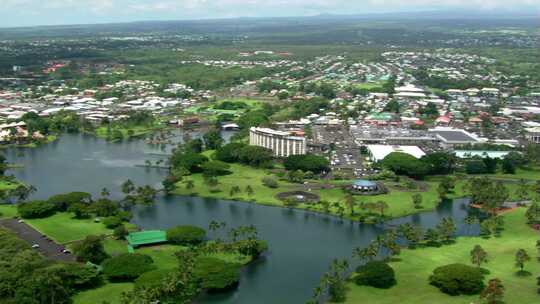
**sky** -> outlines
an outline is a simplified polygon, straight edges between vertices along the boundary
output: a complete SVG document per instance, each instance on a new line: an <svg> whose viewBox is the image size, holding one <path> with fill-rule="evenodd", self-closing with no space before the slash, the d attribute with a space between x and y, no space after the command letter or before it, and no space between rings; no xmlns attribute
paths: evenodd
<svg viewBox="0 0 540 304"><path fill-rule="evenodd" d="M155 20L175 20L250 17L307 16L322 14L367 14L372 13L447 10L479 10L489 12L505 10L513 11L536 12L540 17L540 0L0 0L0 27L9 27L43 25L82 24Z"/></svg>

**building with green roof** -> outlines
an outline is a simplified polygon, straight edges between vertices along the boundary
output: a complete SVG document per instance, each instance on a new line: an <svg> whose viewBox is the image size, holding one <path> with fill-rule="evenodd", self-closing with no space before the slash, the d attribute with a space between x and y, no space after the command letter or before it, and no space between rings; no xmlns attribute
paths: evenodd
<svg viewBox="0 0 540 304"><path fill-rule="evenodd" d="M134 248L145 245L163 243L167 242L167 237L165 231L157 230L150 230L148 231L132 232L125 238L128 242L128 251L133 253Z"/></svg>

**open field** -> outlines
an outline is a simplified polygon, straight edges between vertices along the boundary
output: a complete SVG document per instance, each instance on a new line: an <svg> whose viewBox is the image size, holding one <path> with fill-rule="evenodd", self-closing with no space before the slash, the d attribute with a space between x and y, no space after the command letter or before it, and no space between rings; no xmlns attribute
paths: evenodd
<svg viewBox="0 0 540 304"><path fill-rule="evenodd" d="M63 244L83 239L89 235L94 235L111 234L112 230L108 229L100 222L96 223L91 219L73 219L73 215L70 213L59 213L47 218L26 220L26 222L37 230L59 243Z"/></svg>
<svg viewBox="0 0 540 304"><path fill-rule="evenodd" d="M283 206L282 202L274 197L280 192L293 190L298 186L287 182L279 181L279 188L273 189L263 186L261 181L263 177L272 177L265 170L252 168L247 166L236 164L231 164L230 170L232 174L224 176L218 178L219 184L216 188L220 192L213 192L208 186L204 184L204 180L202 174L195 174L178 183L175 193L181 195L195 195L204 197L241 200L270 205ZM231 196L229 192L234 186L239 186L242 192ZM185 181L192 180L195 187L192 189L186 189ZM253 195L248 195L245 190L248 185L252 187L253 191Z"/></svg>
<svg viewBox="0 0 540 304"><path fill-rule="evenodd" d="M0 204L0 218L11 218L17 215L17 210L16 206L12 205Z"/></svg>
<svg viewBox="0 0 540 304"><path fill-rule="evenodd" d="M134 285L133 283L108 283L98 288L86 291L79 293L73 297L73 303L78 304L89 304L102 303L104 300L111 304L117 304L121 303L121 294L132 289Z"/></svg>
<svg viewBox="0 0 540 304"><path fill-rule="evenodd" d="M525 209L518 209L505 215L505 229L499 238L484 239L477 237L460 237L455 244L437 248L433 247L402 251L400 257L401 261L390 263L396 273L397 285L389 289L379 289L349 284L350 289L346 303L392 304L396 303L409 304L427 303L448 304L475 304L482 303L477 296L448 296L429 284L427 279L436 267L454 263L470 264L470 252L475 245L481 245L489 256L489 262L482 266L491 272L486 277L486 282L493 277L501 279L506 289L505 303L535 303L539 302L539 296L536 292L536 277L540 272L540 265L535 258L538 254L535 248L536 241L540 239L540 234L529 227L525 223ZM522 277L516 275L517 268L513 265L516 251L521 248L526 249L532 260L526 264L525 270L531 272L532 276Z"/></svg>

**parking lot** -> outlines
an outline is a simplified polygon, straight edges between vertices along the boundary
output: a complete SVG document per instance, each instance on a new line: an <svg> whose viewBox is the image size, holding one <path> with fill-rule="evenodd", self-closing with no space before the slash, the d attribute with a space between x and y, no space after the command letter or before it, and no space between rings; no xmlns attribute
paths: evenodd
<svg viewBox="0 0 540 304"><path fill-rule="evenodd" d="M367 174L363 165L363 161L361 157L359 147L357 146L348 130L343 126L335 126L331 127L321 126L314 126L313 128L314 140L316 144L323 145L333 149L330 152L330 163L333 171L343 172L346 171L353 173L355 177L361 177Z"/></svg>
<svg viewBox="0 0 540 304"><path fill-rule="evenodd" d="M30 246L39 252L44 256L50 259L58 261L71 262L75 261L75 257L69 252L65 252L66 248L50 239L22 221L15 219L8 219L0 221L0 225L14 232L17 236L30 244Z"/></svg>

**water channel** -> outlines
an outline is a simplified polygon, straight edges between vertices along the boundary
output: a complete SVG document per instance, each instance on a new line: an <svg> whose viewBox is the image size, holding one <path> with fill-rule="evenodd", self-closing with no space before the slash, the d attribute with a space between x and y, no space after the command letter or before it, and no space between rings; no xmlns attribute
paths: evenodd
<svg viewBox="0 0 540 304"><path fill-rule="evenodd" d="M134 211L134 223L145 229L164 229L178 224L198 225L205 228L211 220L224 221L230 226L254 224L258 228L261 238L268 241L270 249L266 256L245 268L238 289L227 294L207 296L201 299L200 303L271 304L294 304L305 303L333 258L349 257L354 247L366 245L378 234L385 230L381 226L352 223L321 214L263 206L241 202L177 196L168 198L159 198L155 205L148 207L137 207ZM120 185L129 178L138 185L159 186L166 173L163 169L141 167L147 159L154 159L164 151L141 140L126 141L121 143L111 143L86 135L65 134L53 143L33 149L10 149L5 152L9 162L19 164L24 167L10 171L19 179L38 188L33 198L46 198L54 194L75 191L83 191L98 195L104 187L108 188L114 197L121 197ZM453 217L458 226L458 234L467 234L469 229L462 220L468 214L466 200L458 200L443 204L435 211L410 216L390 221L388 225L412 222L427 228L435 226L443 217Z"/></svg>

